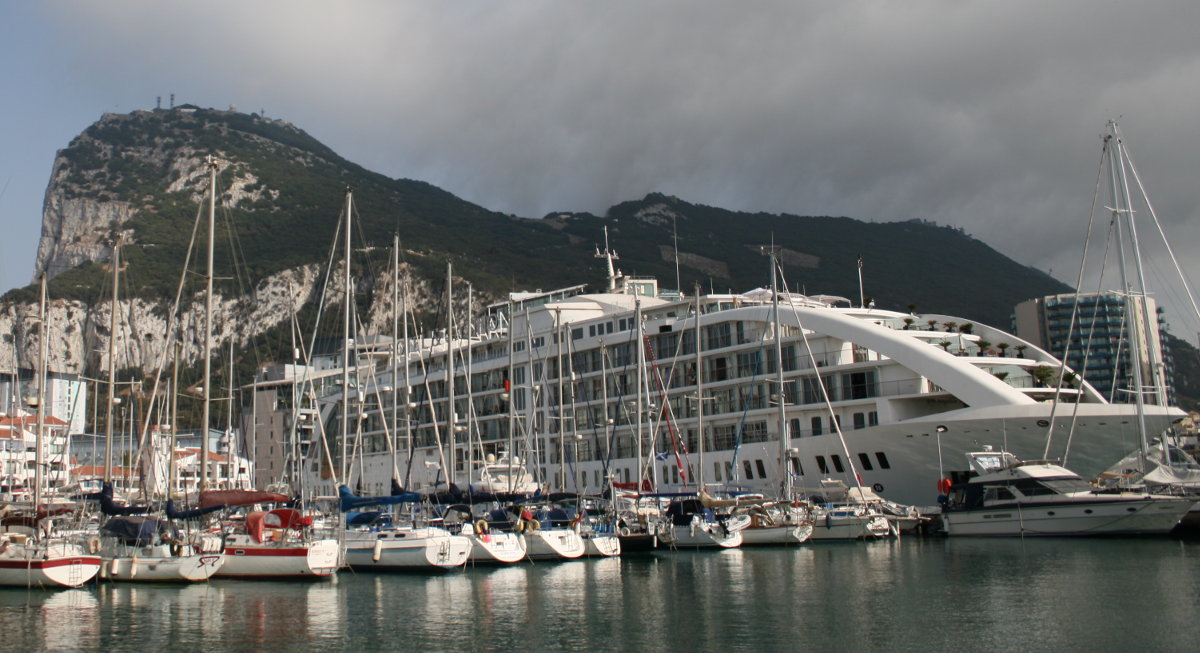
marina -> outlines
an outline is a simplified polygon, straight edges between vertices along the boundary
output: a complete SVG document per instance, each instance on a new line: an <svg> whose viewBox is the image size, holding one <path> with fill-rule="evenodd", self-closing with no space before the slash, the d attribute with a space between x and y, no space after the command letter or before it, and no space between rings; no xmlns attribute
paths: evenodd
<svg viewBox="0 0 1200 653"><path fill-rule="evenodd" d="M1168 539L1042 539L907 538L857 544L833 543L664 554L476 568L436 575L340 573L332 582L252 582L216 579L197 585L167 586L107 582L59 592L0 589L0 626L8 650L167 650L280 651L404 650L421 651L516 650L880 651L902 649L951 650L1195 650L1200 644L1194 601L1200 590L1200 550L1195 543Z"/></svg>

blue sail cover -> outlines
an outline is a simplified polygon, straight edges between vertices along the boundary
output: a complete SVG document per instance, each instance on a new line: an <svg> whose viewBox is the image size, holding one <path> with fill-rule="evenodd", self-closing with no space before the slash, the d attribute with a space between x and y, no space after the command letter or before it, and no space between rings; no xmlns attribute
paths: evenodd
<svg viewBox="0 0 1200 653"><path fill-rule="evenodd" d="M153 509L151 506L122 506L115 503L113 498L114 494L113 486L109 483L104 483L100 491L91 496L100 501L101 513L111 516L137 515L149 512Z"/></svg>
<svg viewBox="0 0 1200 653"><path fill-rule="evenodd" d="M367 506L378 506L417 502L422 500L422 496L411 492L387 496L359 496L355 494L345 485L341 485L338 489L341 511L348 512Z"/></svg>
<svg viewBox="0 0 1200 653"><path fill-rule="evenodd" d="M170 538L172 531L170 525L165 521L153 518L137 516L117 516L109 519L100 530L104 533L116 537L123 543L134 546L148 546L163 538Z"/></svg>
<svg viewBox="0 0 1200 653"><path fill-rule="evenodd" d="M186 509L182 510L176 508L173 499L168 499L166 503L166 516L171 519L188 520L196 519L213 512L223 509L225 506L221 505L213 506L206 508Z"/></svg>

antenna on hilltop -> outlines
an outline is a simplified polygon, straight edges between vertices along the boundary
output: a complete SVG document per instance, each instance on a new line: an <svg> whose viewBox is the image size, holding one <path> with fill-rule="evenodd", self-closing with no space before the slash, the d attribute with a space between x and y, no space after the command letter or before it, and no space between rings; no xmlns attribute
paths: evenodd
<svg viewBox="0 0 1200 653"><path fill-rule="evenodd" d="M156 96L156 110L161 110L161 96Z"/></svg>
<svg viewBox="0 0 1200 653"><path fill-rule="evenodd" d="M175 94L171 93L169 97L170 99L170 108L172 109L174 108L175 98Z"/></svg>

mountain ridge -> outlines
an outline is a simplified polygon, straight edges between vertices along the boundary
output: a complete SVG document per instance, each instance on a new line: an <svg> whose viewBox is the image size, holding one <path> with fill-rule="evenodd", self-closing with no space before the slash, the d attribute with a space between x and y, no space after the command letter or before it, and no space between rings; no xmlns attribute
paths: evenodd
<svg viewBox="0 0 1200 653"><path fill-rule="evenodd" d="M216 251L218 273L217 347L262 348L242 365L287 358L292 349L292 324L315 324L316 305L340 303L340 280L322 286L323 269L331 259L346 189L353 189L355 213L354 295L364 331L386 330L391 307L390 248L397 234L402 245L402 282L413 288L413 306L430 332L444 324L446 264L452 261L456 279L472 283L476 310L517 290L603 284L603 267L593 256L607 238L625 273L658 276L663 287L680 286L739 292L770 283L762 245L779 245L787 284L795 291L846 296L858 304L860 259L865 293L882 308L949 314L1007 329L1013 305L1030 297L1067 291L1067 286L1040 271L1015 262L959 229L918 220L872 223L854 218L732 211L659 193L615 204L600 215L565 210L532 219L494 211L423 181L391 178L348 161L298 127L259 115L186 106L103 116L57 153L48 187L36 268L51 276L50 296L72 305L62 324L78 335L62 362L77 371L104 369L110 275L105 268L118 235L125 241L121 315L165 315L180 285L179 278L206 197L207 155L221 160ZM141 338L137 354L120 354L120 367L147 369L162 358L165 335L150 333L153 321L122 327L120 338ZM183 285L184 310L196 314L199 299L198 272ZM1 298L10 306L36 301L34 286L11 290ZM185 343L184 364L194 364L200 351L192 332ZM455 292L456 312L465 309L465 293ZM333 336L327 324L316 336Z"/></svg>

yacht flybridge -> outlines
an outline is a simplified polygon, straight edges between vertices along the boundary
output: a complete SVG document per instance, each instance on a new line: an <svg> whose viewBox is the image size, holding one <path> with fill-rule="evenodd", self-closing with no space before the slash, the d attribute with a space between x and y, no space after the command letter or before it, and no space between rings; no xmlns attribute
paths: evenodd
<svg viewBox="0 0 1200 653"><path fill-rule="evenodd" d="M1071 377L1051 355L1007 332L952 316L908 313L854 306L843 298L779 292L778 328L770 289L688 298L661 292L655 279L626 277L612 270L607 292L585 294L583 286L553 292L513 294L509 301L490 307L489 328L464 330L465 336L446 339L353 340L352 382L338 385L331 364L310 379L323 397L324 434L350 433L354 442L311 447L310 481L324 494L334 493L322 451L341 452L360 442L351 481L369 491L385 491L397 474L396 451L404 461L398 477L407 489L489 484L478 472L490 455L523 460L536 485L547 491L601 493L612 484L659 491L695 491L698 483L721 484L781 494L780 479L790 477L795 488L831 477L862 484L898 503L933 506L944 461L960 460L984 441L1004 441L1007 450L1028 458L1063 457L1070 437L1054 437L1047 452L1048 433L1076 433L1070 466L1090 479L1127 451L1137 414L1133 405L1112 404L1083 381L1058 385L1052 377ZM1146 425L1160 432L1185 413L1175 408L1144 406ZM343 405L349 413L355 432L342 429ZM279 392L279 383L256 383L261 391ZM343 401L341 387L349 387L357 401Z"/></svg>

